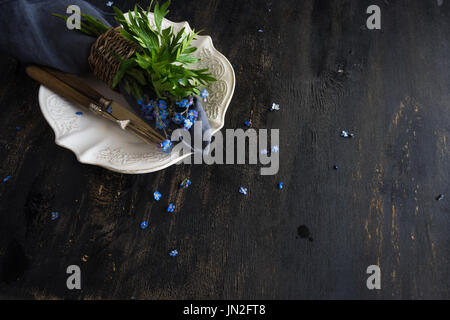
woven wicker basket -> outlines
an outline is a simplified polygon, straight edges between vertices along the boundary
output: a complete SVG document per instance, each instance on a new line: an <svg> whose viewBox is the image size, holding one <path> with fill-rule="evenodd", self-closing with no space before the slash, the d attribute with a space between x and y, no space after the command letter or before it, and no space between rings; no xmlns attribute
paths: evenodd
<svg viewBox="0 0 450 320"><path fill-rule="evenodd" d="M120 67L120 60L112 53L115 53L123 59L129 59L135 52L139 50L139 46L132 42L126 39L120 35L120 27L112 28L100 35L92 46L88 60L90 67L96 77L106 83L110 87L112 88L114 78Z"/></svg>

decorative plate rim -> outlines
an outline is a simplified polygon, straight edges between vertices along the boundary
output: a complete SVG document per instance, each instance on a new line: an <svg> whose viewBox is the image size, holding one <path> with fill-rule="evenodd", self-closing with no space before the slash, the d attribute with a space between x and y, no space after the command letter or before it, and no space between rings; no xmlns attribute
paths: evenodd
<svg viewBox="0 0 450 320"><path fill-rule="evenodd" d="M166 168L175 164L192 155L192 152L178 157L170 156L168 161L164 162L159 165L148 167L148 161L146 167L133 169L121 169L108 164L104 161L99 160L95 158L91 159L86 159L82 158L83 153L80 154L70 142L64 142L65 135L59 133L56 127L57 121L52 118L47 109L47 99L53 94L64 100L62 97L56 94L41 84L39 91L38 98L41 112L55 134L55 144L71 151L74 153L78 162L86 164L99 166L114 172L126 174L141 174L155 172ZM228 67L231 77L231 81L226 81L230 88L229 93L225 95L224 100L220 105L219 116L212 120L217 126L212 131L212 136L224 127L226 111L227 111L235 90L235 73L232 65L226 57L214 47L212 39L209 35L198 35L196 42L202 43L206 41L205 47L211 50L213 56L217 58ZM187 21L179 22L173 22L165 18L163 22L174 26L183 27L190 33L191 29ZM84 152L86 152L98 145L105 142L100 141ZM152 20L154 14L150 13L148 17Z"/></svg>

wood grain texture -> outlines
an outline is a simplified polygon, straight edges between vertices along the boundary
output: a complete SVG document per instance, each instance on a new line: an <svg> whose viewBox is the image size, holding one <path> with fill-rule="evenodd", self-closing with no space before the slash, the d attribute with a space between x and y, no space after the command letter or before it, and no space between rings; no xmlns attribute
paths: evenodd
<svg viewBox="0 0 450 320"><path fill-rule="evenodd" d="M313 298L412 299L450 298L450 200L435 201L436 195L449 194L450 128L450 2L422 1L352 1L348 0L264 1L174 0L168 18L174 21L188 20L190 25L212 36L216 48L228 57L236 71L236 90L226 117L225 128L239 128L250 116L255 128L280 128L280 170L277 176L261 176L257 165L178 165L153 174L125 175L78 163L71 152L55 145L53 132L40 114L37 98L38 85L26 76L23 68L10 58L0 61L0 175L12 177L5 183L0 183L0 296L38 299L256 299L309 299ZM370 31L365 28L367 6L378 3L382 12L382 31ZM66 267L72 264L81 265L82 291L66 290ZM378 263L382 273L382 290L369 291L366 287L366 267ZM299 225L308 226L313 241L296 236ZM193 182L189 189L181 190L178 184L188 175ZM354 139L342 139L339 135L346 128L356 134ZM130 9L134 1L114 1L122 9ZM141 231L138 224L145 219L149 219L151 230ZM268 113L267 109L275 101L281 105L280 112ZM168 214L165 210L168 202L176 203L176 213ZM162 201L154 202L151 194L158 189L163 195ZM241 185L248 186L249 194L244 197L237 192ZM50 211L60 211L60 219L49 221ZM175 259L167 253L175 247L180 253ZM275 189L279 181L285 181L284 191ZM104 1L90 1L105 10ZM88 262L80 261L85 254Z"/></svg>

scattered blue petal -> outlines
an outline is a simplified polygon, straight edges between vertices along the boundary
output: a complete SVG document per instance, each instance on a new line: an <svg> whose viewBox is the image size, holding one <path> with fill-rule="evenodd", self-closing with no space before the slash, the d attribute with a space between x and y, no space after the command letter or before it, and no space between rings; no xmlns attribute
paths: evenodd
<svg viewBox="0 0 450 320"><path fill-rule="evenodd" d="M175 249L169 252L169 256L174 257L178 255L178 251Z"/></svg>
<svg viewBox="0 0 450 320"><path fill-rule="evenodd" d="M268 150L266 149L262 149L260 152L261 154L266 155L268 154Z"/></svg>
<svg viewBox="0 0 450 320"><path fill-rule="evenodd" d="M258 30L259 33L263 33L263 30L261 29Z"/></svg>
<svg viewBox="0 0 450 320"><path fill-rule="evenodd" d="M110 114L112 113L112 108L110 105L107 109L107 113Z"/></svg>
<svg viewBox="0 0 450 320"><path fill-rule="evenodd" d="M115 4L114 3L113 1L108 1L106 4L106 6L111 7Z"/></svg>
<svg viewBox="0 0 450 320"><path fill-rule="evenodd" d="M167 212L172 213L173 213L175 209L175 205L171 203L171 205L170 203L167 209Z"/></svg>
<svg viewBox="0 0 450 320"><path fill-rule="evenodd" d="M79 111L75 113L77 114L75 115L81 115L79 116L83 115L83 112Z"/></svg>
<svg viewBox="0 0 450 320"><path fill-rule="evenodd" d="M185 180L184 179L180 185L180 187L184 188L188 188L191 184L191 182L187 177Z"/></svg>
<svg viewBox="0 0 450 320"><path fill-rule="evenodd" d="M248 189L244 187L240 187L239 192L242 194L246 195L248 190Z"/></svg>
<svg viewBox="0 0 450 320"><path fill-rule="evenodd" d="M278 187L280 190L283 189L284 183L283 182L279 182Z"/></svg>
<svg viewBox="0 0 450 320"><path fill-rule="evenodd" d="M354 134L353 133L349 133L349 131L343 130L341 133L341 137L348 138L353 138L354 136Z"/></svg>
<svg viewBox="0 0 450 320"><path fill-rule="evenodd" d="M158 201L160 200L162 196L160 192L156 191L154 193L154 199Z"/></svg>
<svg viewBox="0 0 450 320"><path fill-rule="evenodd" d="M3 182L9 181L8 180L12 177L8 175L9 176L6 176L3 180Z"/></svg>
<svg viewBox="0 0 450 320"><path fill-rule="evenodd" d="M272 107L268 110L272 111L270 112L275 111L279 111L280 107L279 104L273 103Z"/></svg>
<svg viewBox="0 0 450 320"><path fill-rule="evenodd" d="M277 146L273 146L271 149L272 152L275 153L279 151L279 147Z"/></svg>
<svg viewBox="0 0 450 320"><path fill-rule="evenodd" d="M336 165L333 166L334 170L338 170L340 168Z"/></svg>
<svg viewBox="0 0 450 320"><path fill-rule="evenodd" d="M248 120L244 122L245 126L250 127L252 123L251 120Z"/></svg>
<svg viewBox="0 0 450 320"><path fill-rule="evenodd" d="M53 221L59 218L59 212L55 211L56 212L51 212L50 215L50 219Z"/></svg>
<svg viewBox="0 0 450 320"><path fill-rule="evenodd" d="M20 126L16 126L16 130L19 131L23 128Z"/></svg>
<svg viewBox="0 0 450 320"><path fill-rule="evenodd" d="M143 221L142 223L141 221L140 227L142 230L146 229L148 226L148 221Z"/></svg>

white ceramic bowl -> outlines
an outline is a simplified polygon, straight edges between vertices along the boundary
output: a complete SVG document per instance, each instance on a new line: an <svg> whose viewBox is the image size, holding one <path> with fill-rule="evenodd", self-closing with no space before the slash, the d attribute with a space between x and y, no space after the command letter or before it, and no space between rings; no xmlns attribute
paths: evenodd
<svg viewBox="0 0 450 320"><path fill-rule="evenodd" d="M39 101L42 113L47 121L54 131L56 144L71 150L80 162L88 164L97 165L116 172L131 174L149 173L169 167L190 155L176 156L164 153L156 146L149 146L134 136L120 129L117 125L92 114L79 105L69 102L42 85L39 91ZM207 102L204 106L214 133L220 130L224 124L225 114L232 97L235 85L235 75L231 64L223 55L214 48L211 37L199 35L192 43L198 50L193 54L202 60L194 68L203 68L208 67L213 75L218 81L211 83L207 88L209 95ZM123 105L128 106L122 96L111 90L104 84L92 77L85 79L88 83L105 96L119 102ZM162 27L173 26L175 33L185 27L187 33L192 30L187 22L177 23L164 19ZM150 23L154 23L153 14L149 14ZM77 111L82 111L83 115L76 115Z"/></svg>

